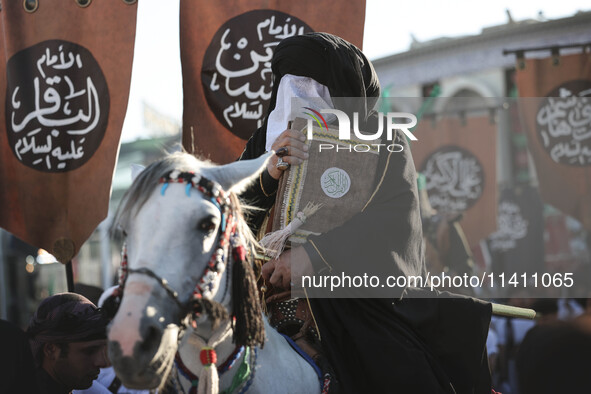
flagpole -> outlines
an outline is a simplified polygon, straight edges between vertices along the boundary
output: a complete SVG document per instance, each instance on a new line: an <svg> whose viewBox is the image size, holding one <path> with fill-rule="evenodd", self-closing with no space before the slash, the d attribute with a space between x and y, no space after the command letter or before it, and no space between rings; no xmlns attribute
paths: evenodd
<svg viewBox="0 0 591 394"><path fill-rule="evenodd" d="M68 292L74 292L74 278L73 273L72 262L70 259L65 265L66 270L67 286Z"/></svg>

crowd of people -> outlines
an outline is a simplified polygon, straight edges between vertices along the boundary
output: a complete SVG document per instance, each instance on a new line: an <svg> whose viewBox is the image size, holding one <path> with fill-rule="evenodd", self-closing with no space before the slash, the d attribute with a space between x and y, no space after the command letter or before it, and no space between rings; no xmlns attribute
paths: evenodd
<svg viewBox="0 0 591 394"><path fill-rule="evenodd" d="M71 392L75 394L144 393L149 391L132 390L122 387L109 364L106 352L106 329L107 321L96 306L85 297L75 293L61 293L49 297L41 302L28 327L24 331L8 321L0 320L0 345L2 353L0 392L5 393L65 394ZM588 299L529 299L514 297L507 300L508 305L536 308L540 313L536 321L501 317L493 317L488 332L487 347L493 385L496 391L504 394L575 393L589 392L591 388L591 378L588 373L591 368L591 304ZM383 384L381 392L389 392Z"/></svg>

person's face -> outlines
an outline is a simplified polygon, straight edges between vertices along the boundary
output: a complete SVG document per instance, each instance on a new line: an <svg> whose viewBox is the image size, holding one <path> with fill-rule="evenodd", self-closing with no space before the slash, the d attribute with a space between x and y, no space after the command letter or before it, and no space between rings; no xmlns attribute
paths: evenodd
<svg viewBox="0 0 591 394"><path fill-rule="evenodd" d="M66 387L73 389L85 389L90 387L93 381L97 378L101 368L107 367L109 365L106 353L106 339L85 342L75 342L69 343L65 354L59 349L57 349L57 357L54 359L52 376Z"/></svg>

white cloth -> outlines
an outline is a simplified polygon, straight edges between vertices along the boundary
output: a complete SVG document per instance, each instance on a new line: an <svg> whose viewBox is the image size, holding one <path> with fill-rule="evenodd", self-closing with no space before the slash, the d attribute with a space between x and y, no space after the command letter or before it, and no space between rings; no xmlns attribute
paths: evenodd
<svg viewBox="0 0 591 394"><path fill-rule="evenodd" d="M72 394L112 394L107 387L106 387L100 383L96 380L94 380L90 388L82 390L74 390L73 389Z"/></svg>
<svg viewBox="0 0 591 394"><path fill-rule="evenodd" d="M90 388L83 390L74 390L71 394L111 394L108 388L111 384L115 378L115 373L112 367L102 368L98 377ZM117 394L150 394L150 390L139 390L129 389L122 385L118 388Z"/></svg>
<svg viewBox="0 0 591 394"><path fill-rule="evenodd" d="M298 117L307 118L306 112L311 112L303 107L309 107L318 111L322 109L334 108L329 92L328 88L311 78L286 74L281 79L279 83L275 108L273 109L268 118L266 140L266 151L270 151L273 144L280 134L287 129L288 122ZM300 100L291 100L297 98Z"/></svg>

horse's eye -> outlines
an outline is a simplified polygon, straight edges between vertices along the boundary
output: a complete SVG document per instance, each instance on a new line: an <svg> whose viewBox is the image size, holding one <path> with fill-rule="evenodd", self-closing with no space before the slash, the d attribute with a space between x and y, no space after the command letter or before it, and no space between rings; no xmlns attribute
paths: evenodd
<svg viewBox="0 0 591 394"><path fill-rule="evenodd" d="M197 229L207 234L208 234L215 230L216 226L216 222L214 221L213 217L209 217L202 219L198 224Z"/></svg>

